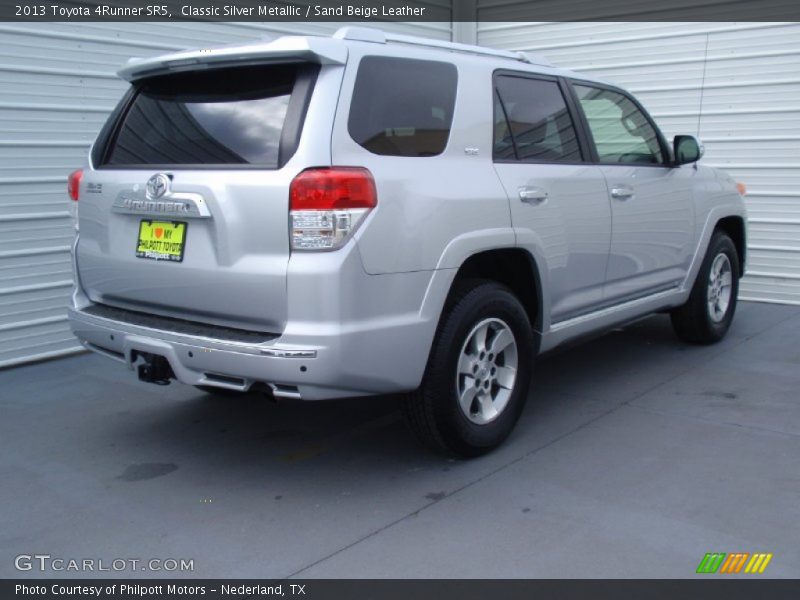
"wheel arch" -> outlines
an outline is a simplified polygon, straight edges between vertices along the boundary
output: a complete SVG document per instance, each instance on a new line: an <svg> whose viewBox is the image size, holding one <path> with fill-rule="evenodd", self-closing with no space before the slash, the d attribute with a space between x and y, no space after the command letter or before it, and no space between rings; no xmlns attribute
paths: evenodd
<svg viewBox="0 0 800 600"><path fill-rule="evenodd" d="M733 242L736 249L739 260L739 277L743 276L745 271L746 247L746 226L744 218L740 216L727 216L718 220L714 227L715 231L723 231L730 237Z"/></svg>
<svg viewBox="0 0 800 600"><path fill-rule="evenodd" d="M459 267L450 287L450 292L464 279L481 279L495 281L504 285L511 289L519 299L525 309L531 323L537 352L540 345L544 308L541 277L534 257L526 250L519 248L500 248L475 253L466 258Z"/></svg>

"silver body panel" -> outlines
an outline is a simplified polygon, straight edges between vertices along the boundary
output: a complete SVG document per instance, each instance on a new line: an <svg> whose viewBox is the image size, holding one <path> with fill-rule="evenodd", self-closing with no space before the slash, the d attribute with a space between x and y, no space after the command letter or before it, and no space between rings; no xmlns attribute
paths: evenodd
<svg viewBox="0 0 800 600"><path fill-rule="evenodd" d="M83 186L102 184L102 193L80 195L80 235L73 250L76 285L70 318L73 330L87 347L134 367L137 352L164 355L180 382L245 390L257 383L269 384L278 396L318 399L408 391L419 386L447 294L461 264L479 251L518 247L529 253L537 269L542 292L540 350L547 351L567 341L685 302L715 226L721 217L744 216L744 204L729 176L701 166L657 167L493 163L491 74L499 68L591 80L560 69L500 57L486 56L410 44L389 44L341 39L288 38L283 42L153 59L123 68L125 78L197 67L203 61L255 62L272 58L314 60L322 64L295 155L278 170L175 170L168 206L151 206L139 195L154 170L85 168ZM358 145L348 134L349 106L359 61L366 54L449 61L458 69L457 102L447 148L438 156L414 158L375 155ZM305 168L333 165L367 167L375 179L379 203L343 248L330 252L289 252L288 190L291 180ZM188 221L187 256L181 264L136 259L132 250L140 218L161 218L183 200L187 206L175 219ZM91 314L95 304L165 318L163 328ZM265 334L264 341L245 341L214 336L215 326ZM169 329L168 318L208 324L208 334L194 335ZM611 193L623 185L633 192L622 200Z"/></svg>
<svg viewBox="0 0 800 600"><path fill-rule="evenodd" d="M685 277L695 244L693 182L698 173L693 167L625 166L612 166L602 165L601 169L607 181L612 212L613 230L609 254L604 298L610 301L622 301L649 291L654 292L679 285ZM614 190L625 195L614 197Z"/></svg>
<svg viewBox="0 0 800 600"><path fill-rule="evenodd" d="M538 251L547 265L547 287L550 307L548 312L551 321L558 321L586 311L602 302L611 238L611 209L606 190L606 181L600 168L593 165L526 164L498 163L495 167L509 199L513 224L519 246ZM540 200L530 202L526 196L534 191L538 192Z"/></svg>

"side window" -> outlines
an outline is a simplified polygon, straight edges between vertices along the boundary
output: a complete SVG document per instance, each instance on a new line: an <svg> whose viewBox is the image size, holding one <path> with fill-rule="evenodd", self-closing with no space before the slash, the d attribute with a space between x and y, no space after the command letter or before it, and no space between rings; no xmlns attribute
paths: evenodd
<svg viewBox="0 0 800 600"><path fill-rule="evenodd" d="M348 121L348 129L353 140L373 154L412 157L441 155L447 145L454 111L457 83L457 71L454 65L444 62L387 57L367 56L362 59L358 68Z"/></svg>
<svg viewBox="0 0 800 600"><path fill-rule="evenodd" d="M493 155L495 159L550 162L579 162L582 158L574 126L558 82L513 76L500 76L496 78L494 132L494 148Z"/></svg>
<svg viewBox="0 0 800 600"><path fill-rule="evenodd" d="M627 163L664 164L664 158L656 130L646 117L629 98L622 94L609 90L580 85L574 87L587 120L601 163Z"/></svg>

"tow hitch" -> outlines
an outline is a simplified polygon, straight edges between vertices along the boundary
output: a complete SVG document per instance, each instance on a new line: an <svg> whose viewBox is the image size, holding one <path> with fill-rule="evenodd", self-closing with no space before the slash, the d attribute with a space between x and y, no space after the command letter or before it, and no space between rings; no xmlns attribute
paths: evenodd
<svg viewBox="0 0 800 600"><path fill-rule="evenodd" d="M174 373L169 363L165 357L145 352L137 352L134 361L143 360L137 366L137 371L138 377L141 381L161 385L168 385L171 379L175 378Z"/></svg>

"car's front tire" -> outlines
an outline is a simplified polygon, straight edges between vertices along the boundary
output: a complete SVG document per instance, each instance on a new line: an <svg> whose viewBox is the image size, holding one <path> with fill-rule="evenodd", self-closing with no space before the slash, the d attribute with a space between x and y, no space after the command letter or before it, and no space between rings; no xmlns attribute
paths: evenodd
<svg viewBox="0 0 800 600"><path fill-rule="evenodd" d="M685 304L671 312L672 325L678 337L687 342L698 344L710 344L721 340L728 331L736 309L739 283L740 264L737 250L731 238L724 231L717 231L713 235L689 298Z"/></svg>
<svg viewBox="0 0 800 600"><path fill-rule="evenodd" d="M405 399L403 410L407 423L422 442L438 451L468 457L480 455L500 445L509 435L521 414L528 391L532 369L534 342L532 328L525 309L512 291L499 283L479 280L460 282L452 292L438 327L421 387Z"/></svg>

